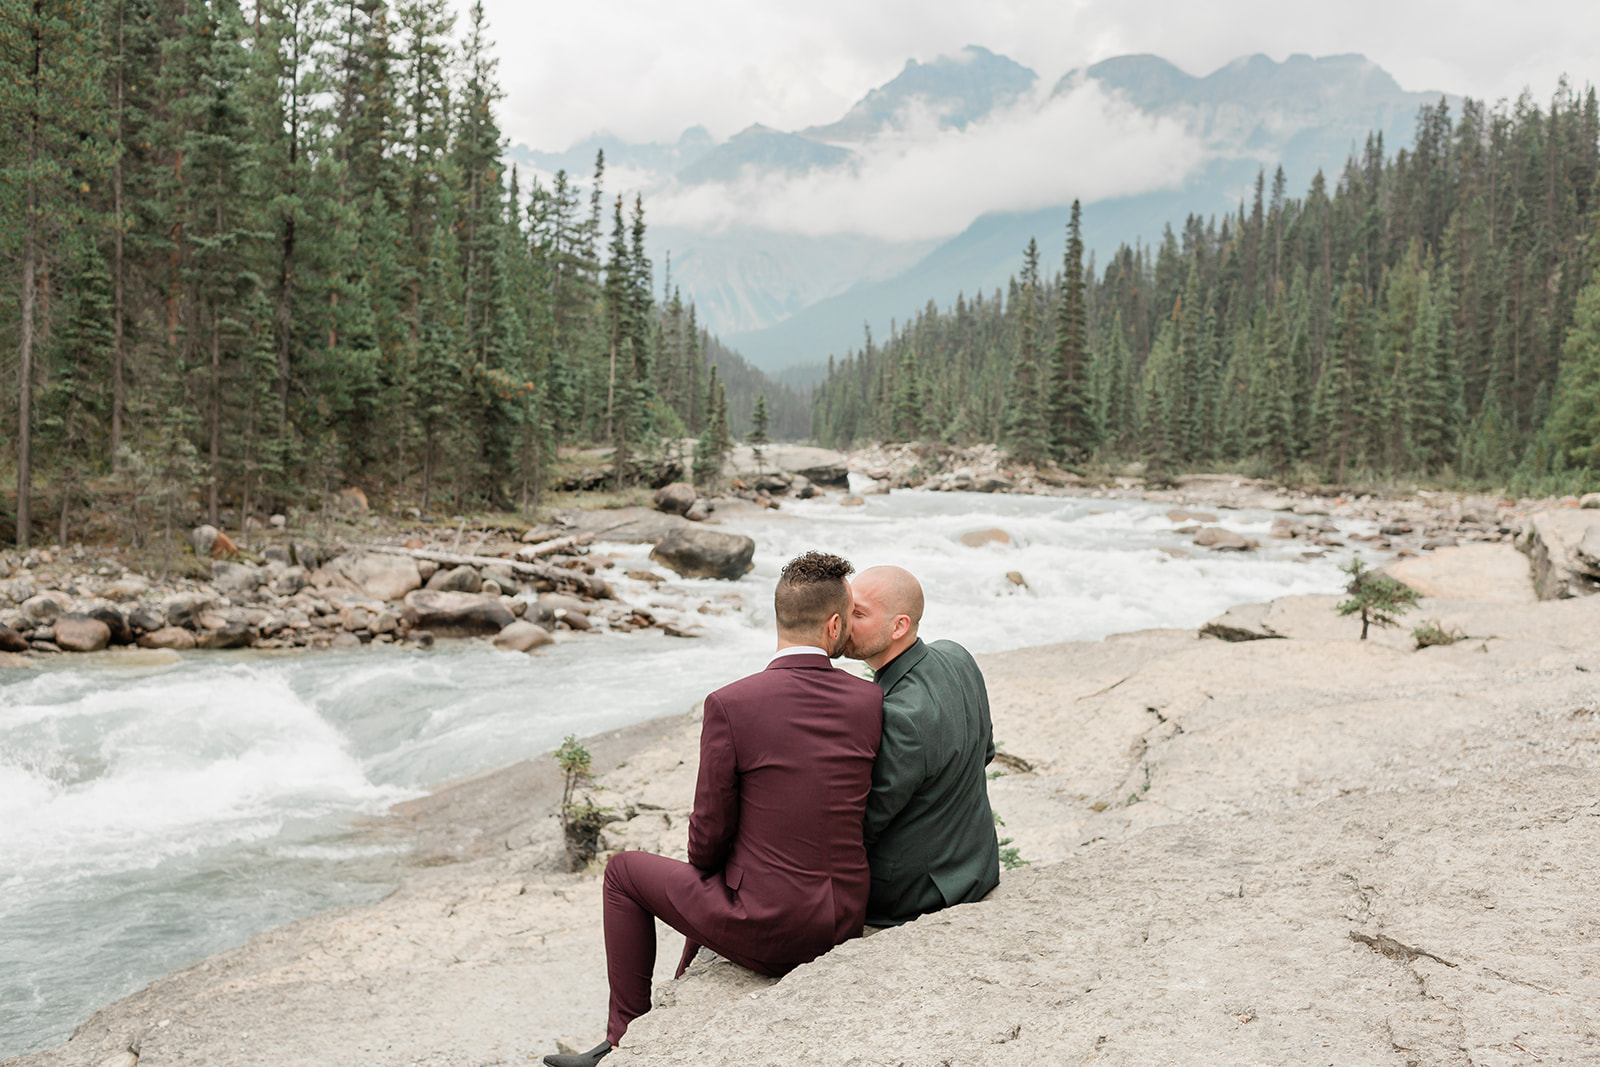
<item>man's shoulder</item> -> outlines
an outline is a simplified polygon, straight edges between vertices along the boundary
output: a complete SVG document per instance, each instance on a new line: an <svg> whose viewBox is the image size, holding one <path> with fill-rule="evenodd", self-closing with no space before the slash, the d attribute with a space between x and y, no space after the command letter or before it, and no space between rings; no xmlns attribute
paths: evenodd
<svg viewBox="0 0 1600 1067"><path fill-rule="evenodd" d="M875 684L836 667L823 668L816 667L764 669L721 687L710 695L721 702L771 699L773 694L785 691L802 691L825 687L849 696L876 702L881 697L881 691Z"/></svg>

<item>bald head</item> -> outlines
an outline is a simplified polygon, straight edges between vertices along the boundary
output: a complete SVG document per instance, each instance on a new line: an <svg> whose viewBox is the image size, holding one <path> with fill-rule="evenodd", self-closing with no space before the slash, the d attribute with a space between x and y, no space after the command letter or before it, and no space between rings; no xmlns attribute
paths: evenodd
<svg viewBox="0 0 1600 1067"><path fill-rule="evenodd" d="M850 640L845 655L862 660L875 669L892 660L915 642L924 609L924 595L919 582L908 570L894 566L879 566L862 571L852 583L853 604Z"/></svg>

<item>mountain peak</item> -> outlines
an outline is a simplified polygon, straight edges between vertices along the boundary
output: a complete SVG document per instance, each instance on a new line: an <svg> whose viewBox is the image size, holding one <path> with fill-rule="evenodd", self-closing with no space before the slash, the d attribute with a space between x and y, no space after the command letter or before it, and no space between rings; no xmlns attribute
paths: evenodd
<svg viewBox="0 0 1600 1067"><path fill-rule="evenodd" d="M917 104L938 115L942 127L962 129L1027 92L1038 78L1032 70L980 46L968 45L954 55L942 55L925 64L912 57L894 79L869 92L837 122L800 131L803 135L820 141L853 142L865 141L887 129L903 129L907 110Z"/></svg>

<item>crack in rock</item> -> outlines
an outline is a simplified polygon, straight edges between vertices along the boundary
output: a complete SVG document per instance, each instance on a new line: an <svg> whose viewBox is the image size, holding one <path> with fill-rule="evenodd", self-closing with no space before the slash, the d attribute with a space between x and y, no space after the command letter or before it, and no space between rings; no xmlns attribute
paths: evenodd
<svg viewBox="0 0 1600 1067"><path fill-rule="evenodd" d="M1351 941L1366 945L1375 951L1389 958L1408 963L1420 958L1427 958L1454 969L1457 965L1426 950L1406 945L1386 935L1371 936L1352 930L1348 936Z"/></svg>

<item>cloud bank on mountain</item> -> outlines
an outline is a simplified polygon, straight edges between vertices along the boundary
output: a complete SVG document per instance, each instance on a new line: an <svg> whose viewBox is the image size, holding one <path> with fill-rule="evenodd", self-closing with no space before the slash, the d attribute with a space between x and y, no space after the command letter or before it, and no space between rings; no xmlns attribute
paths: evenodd
<svg viewBox="0 0 1600 1067"><path fill-rule="evenodd" d="M1175 119L1146 114L1091 80L1065 93L1051 96L1038 89L962 128L949 124L946 116L913 100L883 134L854 146L854 156L839 164L778 172L751 162L730 180L670 183L652 198L652 215L662 225L712 230L741 226L801 235L859 234L901 242L958 233L985 211L1029 210L1078 198L1087 201L1178 186L1205 158L1205 147Z"/></svg>

